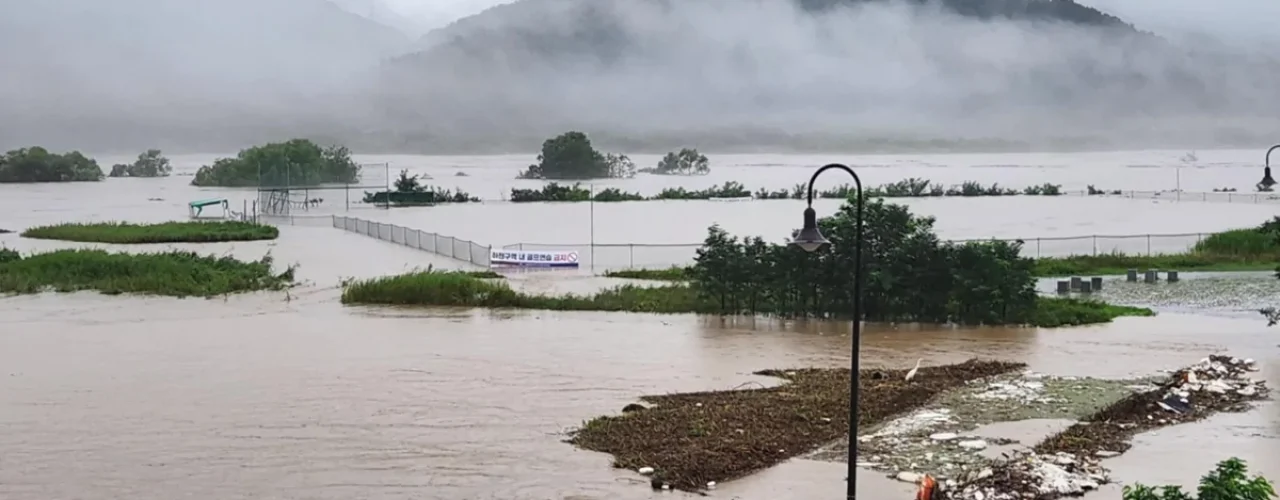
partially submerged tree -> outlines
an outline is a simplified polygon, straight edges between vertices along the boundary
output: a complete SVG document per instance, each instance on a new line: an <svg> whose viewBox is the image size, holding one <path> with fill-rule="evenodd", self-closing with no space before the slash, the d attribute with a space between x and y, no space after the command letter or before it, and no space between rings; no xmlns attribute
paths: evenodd
<svg viewBox="0 0 1280 500"><path fill-rule="evenodd" d="M172 169L169 159L165 158L159 149L150 149L143 153L131 164L117 164L113 166L108 176L113 177L164 177L171 175Z"/></svg>
<svg viewBox="0 0 1280 500"><path fill-rule="evenodd" d="M517 177L524 179L573 179L628 178L635 176L635 165L626 155L602 154L594 148L589 138L583 132L571 131L545 141L537 158L538 163L530 166Z"/></svg>
<svg viewBox="0 0 1280 500"><path fill-rule="evenodd" d="M322 147L307 139L296 139L280 143L271 143L242 150L235 158L219 158L213 165L201 167L192 182L194 186L247 187L253 186L266 187L312 186L323 184L353 184L359 181L361 169L352 159L349 149L341 146Z"/></svg>
<svg viewBox="0 0 1280 500"><path fill-rule="evenodd" d="M0 183L66 182L99 181L103 179L103 172L95 160L86 157L77 151L61 154L52 153L41 147L29 147L10 151L0 156Z"/></svg>
<svg viewBox="0 0 1280 500"><path fill-rule="evenodd" d="M668 152L653 169L645 169L645 172L661 175L704 175L710 172L708 157L699 153L697 149L684 148L677 152Z"/></svg>

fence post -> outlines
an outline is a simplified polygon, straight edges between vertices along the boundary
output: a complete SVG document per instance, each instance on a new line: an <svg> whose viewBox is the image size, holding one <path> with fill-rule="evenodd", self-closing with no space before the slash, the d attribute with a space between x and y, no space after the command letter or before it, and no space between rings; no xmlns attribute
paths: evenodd
<svg viewBox="0 0 1280 500"><path fill-rule="evenodd" d="M630 243L632 244L628 244L629 250L629 268L634 269L634 243Z"/></svg>
<svg viewBox="0 0 1280 500"><path fill-rule="evenodd" d="M1151 250L1151 236L1149 233L1147 236L1147 256L1149 257L1152 255Z"/></svg>
<svg viewBox="0 0 1280 500"><path fill-rule="evenodd" d="M1099 255L1098 254L1097 235L1093 235L1092 240L1093 238L1093 255L1095 256Z"/></svg>

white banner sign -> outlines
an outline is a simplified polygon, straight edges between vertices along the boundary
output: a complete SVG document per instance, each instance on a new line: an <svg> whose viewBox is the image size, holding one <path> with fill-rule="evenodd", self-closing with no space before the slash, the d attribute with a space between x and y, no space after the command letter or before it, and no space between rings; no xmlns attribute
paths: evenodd
<svg viewBox="0 0 1280 500"><path fill-rule="evenodd" d="M542 267L578 267L579 256L577 252L569 251L531 251L509 250L504 249L491 251L490 265L511 266Z"/></svg>

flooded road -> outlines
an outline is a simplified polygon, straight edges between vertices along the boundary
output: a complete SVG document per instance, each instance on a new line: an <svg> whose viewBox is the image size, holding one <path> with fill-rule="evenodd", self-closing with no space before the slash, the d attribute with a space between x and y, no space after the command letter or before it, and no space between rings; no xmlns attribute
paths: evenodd
<svg viewBox="0 0 1280 500"><path fill-rule="evenodd" d="M305 286L289 292L200 300L48 294L0 299L0 497L6 500L89 499L551 499L578 500L680 498L683 494L653 493L632 473L612 470L608 456L564 445L564 432L597 415L616 412L642 394L730 388L775 382L749 373L766 368L848 365L848 324L621 314L349 308L337 304L339 279L401 272L414 267L455 265L443 258L325 227L288 226L278 241L188 247L256 259L270 251L280 265L297 263ZM1273 388L1280 385L1280 328L1267 328L1260 316L1227 308L1213 315L1167 313L1155 318L1127 318L1108 325L1058 330L869 328L862 343L864 364L902 368L923 357L926 365L955 362L976 356L1026 362L1045 374L1132 377L1193 363L1213 351L1256 359ZM1250 413L1226 415L1137 437L1135 449L1107 462L1121 481L1192 483L1217 461L1238 455L1256 471L1280 479L1280 404L1266 403ZM204 196L180 178L60 186L0 187L0 227L94 219L159 220L182 218L186 201ZM1043 208L1072 233L1179 224L1187 217L1205 229L1257 224L1272 206L1162 203L1126 223L1075 203ZM842 499L844 465L797 460L740 481L719 485L715 498L768 499ZM993 207L990 217L965 212L974 200L930 200L947 204L938 222L994 232L1005 230ZM518 285L544 291L588 291L611 282L597 278L527 274ZM876 499L908 498L912 488L867 471L859 476L862 495ZM35 251L76 245L2 235L0 245ZM654 219L701 232L709 221L672 211ZM484 216L496 204L473 207L469 228L498 227L501 216ZM747 212L739 227L770 233L758 212ZM624 228L658 235L662 226L656 223ZM989 168L995 180L1014 186L1000 174L1017 168ZM438 212L421 210L424 221L449 219ZM541 227L554 232L563 222L551 218ZM509 223L513 232L532 222ZM1005 204L1005 215L1024 211Z"/></svg>

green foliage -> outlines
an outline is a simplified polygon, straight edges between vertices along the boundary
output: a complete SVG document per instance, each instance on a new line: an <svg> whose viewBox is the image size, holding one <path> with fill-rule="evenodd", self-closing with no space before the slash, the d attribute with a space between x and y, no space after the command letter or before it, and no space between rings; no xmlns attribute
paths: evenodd
<svg viewBox="0 0 1280 500"><path fill-rule="evenodd" d="M157 149L150 149L143 153L131 164L117 164L113 166L109 174L110 177L165 177L171 175L172 167L169 160L163 156L161 151Z"/></svg>
<svg viewBox="0 0 1280 500"><path fill-rule="evenodd" d="M279 232L275 226L235 221L200 221L196 222L169 222L153 224L136 224L121 222L87 223L69 223L29 228L20 236L37 239L123 244L175 243L180 242L193 243L239 241L268 240L278 238Z"/></svg>
<svg viewBox="0 0 1280 500"><path fill-rule="evenodd" d="M13 261L19 260L21 256L17 251L4 247L0 247L0 264L2 264Z"/></svg>
<svg viewBox="0 0 1280 500"><path fill-rule="evenodd" d="M1022 244L996 241L958 244L942 243L933 232L934 218L913 216L905 207L869 199L865 211L863 312L866 320L980 324L1023 323L1033 321L1036 308L1032 260L1018 256ZM819 219L819 227L834 246L833 251L811 254L790 245L768 244L758 237L739 240L713 225L689 273L694 283L725 313L766 313L792 317L846 317L853 308L855 229L854 204L850 200L833 216Z"/></svg>
<svg viewBox="0 0 1280 500"><path fill-rule="evenodd" d="M627 178L634 177L636 170L634 163L625 155L603 154L594 149L589 138L582 132L571 131L545 141L537 158L538 163L530 166L517 177L525 179L574 179Z"/></svg>
<svg viewBox="0 0 1280 500"><path fill-rule="evenodd" d="M752 193L741 184L733 181L729 181L721 185L699 190L688 190L682 187L670 188L665 188L657 195L651 198L657 200L704 200L714 198L738 198L751 197Z"/></svg>
<svg viewBox="0 0 1280 500"><path fill-rule="evenodd" d="M350 184L358 182L360 177L360 167L351 158L349 149L339 146L324 148L309 140L303 139L295 139L281 143L271 143L242 150L235 158L224 158L216 160L213 165L201 167L192 181L192 185L206 187L272 187L313 186L327 183Z"/></svg>
<svg viewBox="0 0 1280 500"><path fill-rule="evenodd" d="M683 148L678 152L669 152L661 159L655 168L642 170L642 172L663 175L705 175L709 173L709 160L706 156L699 153L697 149Z"/></svg>
<svg viewBox="0 0 1280 500"><path fill-rule="evenodd" d="M611 271L606 271L604 276L613 278L636 279L662 281L686 281L690 279L690 269L685 267L674 266L666 269L634 269Z"/></svg>
<svg viewBox="0 0 1280 500"><path fill-rule="evenodd" d="M54 251L14 259L0 255L0 293L37 293L49 290L64 292L96 290L106 294L133 293L181 297L192 296L208 297L249 291L282 289L292 285L294 272L292 267L280 274L272 274L272 260L269 255L256 262L243 262L230 257L201 256L191 252L177 252L137 254L111 253L100 250L79 249Z"/></svg>
<svg viewBox="0 0 1280 500"><path fill-rule="evenodd" d="M585 188L579 183L571 185L563 185L553 182L537 190L512 188L510 202L558 202L591 201L591 193L589 189Z"/></svg>
<svg viewBox="0 0 1280 500"><path fill-rule="evenodd" d="M1280 258L1280 216L1251 229L1230 230L1210 235L1196 244L1189 252L1178 254L1162 254L1145 256L1114 253L1037 259L1036 274L1040 276L1063 276L1087 274L1123 274L1129 269L1153 269L1226 271L1270 270Z"/></svg>
<svg viewBox="0 0 1280 500"><path fill-rule="evenodd" d="M409 175L407 170L402 170L399 177L394 183L395 191L382 191L375 193L365 192L363 202L370 204L393 204L399 206L430 206L442 203L455 203L480 202L479 198L473 196L459 189L455 191L437 187L425 186L419 183L419 175Z"/></svg>
<svg viewBox="0 0 1280 500"><path fill-rule="evenodd" d="M10 151L0 156L0 183L68 182L101 181L104 176L96 161L86 157L77 151L61 154L51 153L42 147L31 147Z"/></svg>
<svg viewBox="0 0 1280 500"><path fill-rule="evenodd" d="M1066 326L1074 326L1109 322L1116 317L1131 316L1145 317L1154 316L1155 312L1147 308L1113 305L1095 301L1070 298L1050 297L1038 297L1035 315L1028 323L1036 326L1048 328Z"/></svg>
<svg viewBox="0 0 1280 500"><path fill-rule="evenodd" d="M1247 477L1248 469L1246 464L1238 458L1232 458L1219 463L1214 470L1204 476L1201 480L1195 496L1185 492L1178 486L1149 487L1139 484L1123 487L1123 500L1268 500L1276 497L1275 486L1262 476Z"/></svg>

